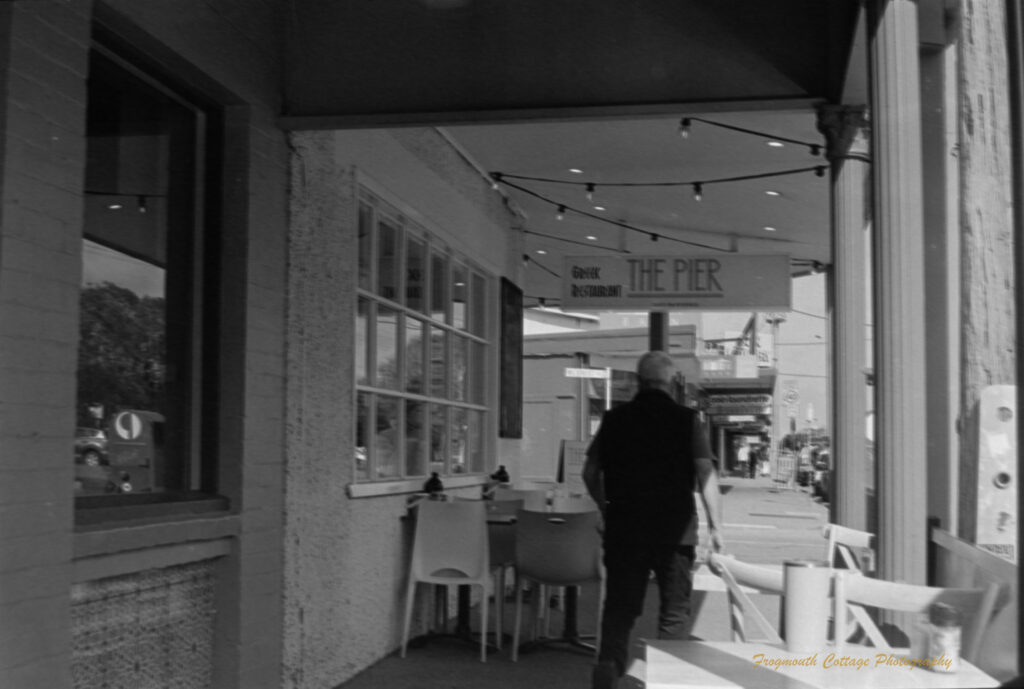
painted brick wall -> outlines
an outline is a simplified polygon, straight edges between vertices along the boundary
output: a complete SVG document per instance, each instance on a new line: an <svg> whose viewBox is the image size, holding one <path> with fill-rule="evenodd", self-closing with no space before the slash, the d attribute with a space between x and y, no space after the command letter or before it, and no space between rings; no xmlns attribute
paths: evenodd
<svg viewBox="0 0 1024 689"><path fill-rule="evenodd" d="M81 194L84 165L84 108L90 2L74 0L67 2L17 2L0 4L0 84L6 97L0 101L0 343L0 669L0 687L70 687L70 583L72 466L69 451L74 419L74 374L77 351L77 298L80 275L80 244Z"/></svg>
<svg viewBox="0 0 1024 689"><path fill-rule="evenodd" d="M513 241L512 217L488 184L434 129L293 134L288 337L287 485L286 500L285 687L292 689L331 689L398 647L411 529L405 519L405 496L348 499L344 488L353 478L354 321L357 248L354 193L357 171L428 220L458 250L468 254L495 274L503 274Z"/></svg>

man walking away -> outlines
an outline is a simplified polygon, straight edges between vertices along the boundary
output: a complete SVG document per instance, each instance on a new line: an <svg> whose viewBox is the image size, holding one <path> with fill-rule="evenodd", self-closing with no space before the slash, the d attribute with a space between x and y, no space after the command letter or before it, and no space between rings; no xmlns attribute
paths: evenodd
<svg viewBox="0 0 1024 689"><path fill-rule="evenodd" d="M723 544L717 528L720 522L720 503L714 456L697 412L676 403L670 395L676 368L667 353L654 351L642 356L637 365L640 389L632 401L607 412L588 450L583 472L584 483L604 516L604 560L606 571L606 588L598 663L593 672L593 689L614 689L626 668L630 632L642 610L650 572L654 572L659 592L658 639L682 639L688 628L698 523L693 489L699 488L707 517L714 551L721 551Z"/></svg>

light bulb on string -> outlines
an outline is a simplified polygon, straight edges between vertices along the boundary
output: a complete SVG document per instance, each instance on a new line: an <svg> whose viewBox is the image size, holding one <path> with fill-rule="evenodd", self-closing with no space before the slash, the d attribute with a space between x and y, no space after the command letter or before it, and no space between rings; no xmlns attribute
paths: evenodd
<svg viewBox="0 0 1024 689"><path fill-rule="evenodd" d="M819 166L815 168L815 175L819 177L823 177L825 176L825 172L826 170L824 166Z"/></svg>
<svg viewBox="0 0 1024 689"><path fill-rule="evenodd" d="M595 189L595 183L586 183L586 199L589 201L593 201L593 197Z"/></svg>
<svg viewBox="0 0 1024 689"><path fill-rule="evenodd" d="M566 210L566 206L562 205L559 205L557 211L556 219L560 221L564 219L565 214Z"/></svg>
<svg viewBox="0 0 1024 689"><path fill-rule="evenodd" d="M139 195L137 198L137 209L140 214L145 214L147 211L147 201L145 195Z"/></svg>
<svg viewBox="0 0 1024 689"><path fill-rule="evenodd" d="M651 233L649 236L650 241L655 242L657 242L659 238L659 235L655 233Z"/></svg>
<svg viewBox="0 0 1024 689"><path fill-rule="evenodd" d="M679 134L680 138L685 139L689 137L691 122L690 118L682 118L680 122L679 130Z"/></svg>
<svg viewBox="0 0 1024 689"><path fill-rule="evenodd" d="M702 200L702 183L694 183L693 186L693 192L694 200L698 202Z"/></svg>
<svg viewBox="0 0 1024 689"><path fill-rule="evenodd" d="M499 188L499 183L502 178L502 173L496 172L491 174L492 181L491 184L491 189L497 191Z"/></svg>
<svg viewBox="0 0 1024 689"><path fill-rule="evenodd" d="M817 156L821 155L821 146L816 144L810 146L810 151L812 156Z"/></svg>

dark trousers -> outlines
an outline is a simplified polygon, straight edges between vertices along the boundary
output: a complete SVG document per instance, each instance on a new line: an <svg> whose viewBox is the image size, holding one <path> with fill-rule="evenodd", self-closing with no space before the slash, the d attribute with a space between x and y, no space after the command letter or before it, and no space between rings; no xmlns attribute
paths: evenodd
<svg viewBox="0 0 1024 689"><path fill-rule="evenodd" d="M650 572L654 572L659 590L660 600L658 623L658 639L682 639L687 632L691 611L692 573L695 556L695 546L667 544L610 541L606 538L604 546L604 562L606 570L606 590L602 619L599 661L614 661L620 675L624 673L628 657L629 638L636 619L642 613Z"/></svg>

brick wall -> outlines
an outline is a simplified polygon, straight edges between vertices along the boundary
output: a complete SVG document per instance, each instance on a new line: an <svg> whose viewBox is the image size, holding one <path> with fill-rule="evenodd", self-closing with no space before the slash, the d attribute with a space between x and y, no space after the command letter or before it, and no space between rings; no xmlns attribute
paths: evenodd
<svg viewBox="0 0 1024 689"><path fill-rule="evenodd" d="M237 514L229 531L237 534L230 555L219 564L215 687L275 688L281 684L284 334L287 147L275 120L280 110L280 49L284 31L277 4L247 0L214 3L185 0L91 2L87 0L20 0L0 3L0 157L0 645L0 687L70 687L70 590L75 575L71 443L74 421L78 291L81 278L81 232L87 59L91 32L98 25L155 61L164 71L228 107L227 184L223 214L225 335L219 455L222 487ZM92 532L89 548L94 560L104 534ZM110 541L133 527L122 524Z"/></svg>
<svg viewBox="0 0 1024 689"><path fill-rule="evenodd" d="M0 687L69 687L71 511L72 467L69 450L74 420L74 376L77 348L77 299L80 276L81 191L84 168L84 111L90 1L18 2L0 4L0 85L5 86L5 99L0 102L0 346L0 650Z"/></svg>

